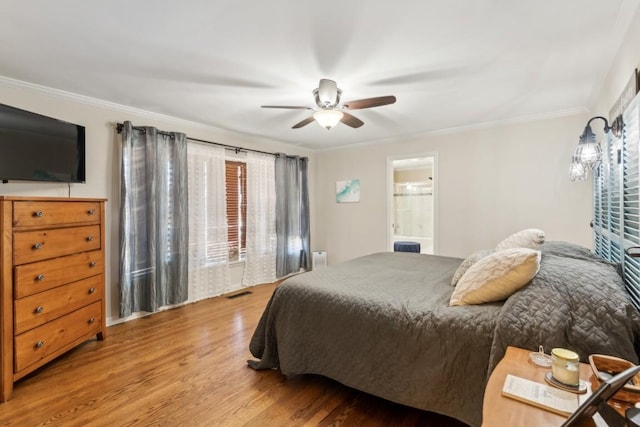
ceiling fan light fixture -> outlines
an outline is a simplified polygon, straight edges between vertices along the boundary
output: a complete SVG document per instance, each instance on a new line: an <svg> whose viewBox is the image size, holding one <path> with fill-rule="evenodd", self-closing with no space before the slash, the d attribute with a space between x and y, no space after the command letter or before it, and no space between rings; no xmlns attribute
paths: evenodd
<svg viewBox="0 0 640 427"><path fill-rule="evenodd" d="M360 99L351 101L339 106L342 92L337 86L335 81L327 79L321 79L317 88L313 90L315 101L317 107L312 107L289 105L262 105L262 108L271 108L294 109L312 110L314 113L292 126L292 129L299 129L306 126L315 120L319 125L328 130L335 126L339 122L352 128L358 128L365 124L364 122L348 112L348 110L357 110L383 106L396 103L396 97L392 95Z"/></svg>
<svg viewBox="0 0 640 427"><path fill-rule="evenodd" d="M340 122L343 117L343 113L340 111L332 109L328 109L324 110L321 110L314 113L313 116L316 121L320 126L329 130Z"/></svg>

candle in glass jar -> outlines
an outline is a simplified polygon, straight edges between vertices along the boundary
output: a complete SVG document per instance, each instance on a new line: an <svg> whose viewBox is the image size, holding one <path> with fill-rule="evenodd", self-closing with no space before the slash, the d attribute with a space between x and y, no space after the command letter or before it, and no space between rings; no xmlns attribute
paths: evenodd
<svg viewBox="0 0 640 427"><path fill-rule="evenodd" d="M552 374L555 380L567 385L575 386L579 385L579 356L573 351L561 348L555 348L551 350L552 362Z"/></svg>

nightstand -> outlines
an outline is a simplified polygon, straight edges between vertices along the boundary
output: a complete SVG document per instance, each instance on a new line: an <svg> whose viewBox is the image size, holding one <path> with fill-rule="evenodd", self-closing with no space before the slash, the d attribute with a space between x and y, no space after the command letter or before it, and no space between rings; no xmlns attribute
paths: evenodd
<svg viewBox="0 0 640 427"><path fill-rule="evenodd" d="M514 347L508 347L504 356L492 373L486 386L483 404L483 427L504 427L508 426L529 427L559 427L567 418L522 402L501 395L506 376L510 374L541 383L545 383L544 375L551 369L538 366L531 362L529 356L532 351ZM592 381L592 388L595 388L591 369L588 364L580 363L580 379ZM586 426L595 426L594 422L590 420L582 425Z"/></svg>

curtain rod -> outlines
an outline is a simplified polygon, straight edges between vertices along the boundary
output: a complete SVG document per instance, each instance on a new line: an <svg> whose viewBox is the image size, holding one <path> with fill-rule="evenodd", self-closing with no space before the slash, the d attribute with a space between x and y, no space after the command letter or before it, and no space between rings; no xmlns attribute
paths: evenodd
<svg viewBox="0 0 640 427"><path fill-rule="evenodd" d="M195 138L187 137L186 139L198 142L216 145L221 146L227 149L235 151L236 153L241 152L245 152L250 151L270 155L277 157L285 153L275 153L252 149L234 146L226 144ZM124 124L117 122L116 125L117 133L119 134L123 131ZM139 130L144 129L144 127L138 126L133 126L133 128ZM168 132L158 131L160 133L166 135L172 135ZM300 157L302 156L291 156L285 154L285 156L291 158Z"/></svg>
<svg viewBox="0 0 640 427"><path fill-rule="evenodd" d="M230 150L234 150L237 153L241 151L251 151L274 156L278 157L280 154L253 149L249 149L225 144L216 142L199 139L195 138L187 137L188 140L190 140L204 143L218 145ZM287 155L287 157L293 157L288 155Z"/></svg>

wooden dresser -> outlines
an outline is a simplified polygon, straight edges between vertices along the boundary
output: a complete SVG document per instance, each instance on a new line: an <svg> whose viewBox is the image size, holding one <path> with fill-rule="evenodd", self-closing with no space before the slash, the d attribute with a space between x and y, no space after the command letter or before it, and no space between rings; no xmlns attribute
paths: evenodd
<svg viewBox="0 0 640 427"><path fill-rule="evenodd" d="M4 402L11 397L14 382L95 335L99 341L106 337L105 294L105 230L104 225L105 199L8 197L0 195L0 307L1 311L0 340L0 401Z"/></svg>

